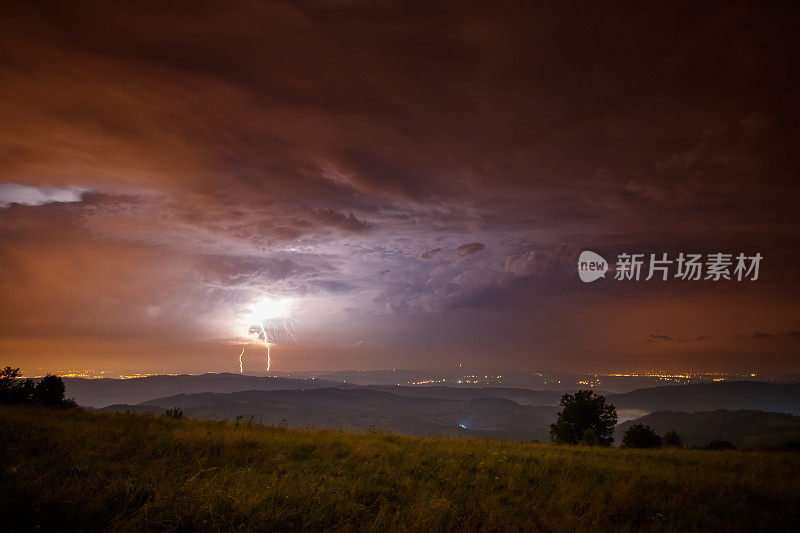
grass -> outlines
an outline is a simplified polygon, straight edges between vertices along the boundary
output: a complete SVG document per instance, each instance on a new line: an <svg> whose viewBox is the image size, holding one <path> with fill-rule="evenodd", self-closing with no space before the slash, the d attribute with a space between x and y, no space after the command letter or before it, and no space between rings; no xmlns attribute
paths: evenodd
<svg viewBox="0 0 800 533"><path fill-rule="evenodd" d="M5 530L313 530L444 530L587 531L795 530L800 511L800 453L676 450L622 450L478 440L405 437L386 433L355 434L181 419L22 407L0 407L0 510Z"/></svg>

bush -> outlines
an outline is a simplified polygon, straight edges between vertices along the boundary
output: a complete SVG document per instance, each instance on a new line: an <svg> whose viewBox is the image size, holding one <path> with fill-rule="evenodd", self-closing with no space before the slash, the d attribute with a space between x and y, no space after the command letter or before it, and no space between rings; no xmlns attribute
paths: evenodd
<svg viewBox="0 0 800 533"><path fill-rule="evenodd" d="M621 446L628 448L657 448L661 446L662 440L649 425L641 424L632 424L625 432Z"/></svg>
<svg viewBox="0 0 800 533"><path fill-rule="evenodd" d="M800 452L800 441L796 440L791 440L793 441L786 441L780 448L781 450L788 451L793 451Z"/></svg>
<svg viewBox="0 0 800 533"><path fill-rule="evenodd" d="M557 421L551 425L550 435L552 442L575 445L582 441L587 434L587 430L592 430L594 437L589 436L593 442L596 437L596 444L603 446L610 446L613 442L613 434L617 419L616 409L613 405L607 404L604 396L595 394L590 390L580 390L573 394L565 394L559 403L564 409L559 413Z"/></svg>
<svg viewBox="0 0 800 533"><path fill-rule="evenodd" d="M662 442L663 446L670 447L682 448L684 446L683 439L675 430L669 430L664 434L662 438Z"/></svg>
<svg viewBox="0 0 800 533"><path fill-rule="evenodd" d="M707 450L736 450L737 448L732 442L720 438L712 441L704 447Z"/></svg>
<svg viewBox="0 0 800 533"><path fill-rule="evenodd" d="M165 416L166 416L177 419L181 419L184 417L184 413L180 407L175 407L171 409L167 409L165 412Z"/></svg>

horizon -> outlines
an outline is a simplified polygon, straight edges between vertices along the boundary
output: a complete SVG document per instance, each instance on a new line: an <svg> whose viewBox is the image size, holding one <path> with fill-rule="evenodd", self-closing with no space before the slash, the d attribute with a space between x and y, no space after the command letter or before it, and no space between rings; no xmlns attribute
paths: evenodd
<svg viewBox="0 0 800 533"><path fill-rule="evenodd" d="M317 379L317 375L324 379L329 375L408 374L416 373L433 377L440 378L446 375L452 376L441 381L431 382L406 382L399 385L415 385L454 382L457 377L463 377L496 380L479 382L489 384L502 384L502 378L512 376L518 378L522 376L545 378L594 376L606 378L661 379L667 381L683 380L688 383L693 380L734 381L738 378L749 381L773 381L777 378L790 378L794 381L800 379L800 373L783 372L727 371L705 371L693 370L679 371L651 370L638 372L634 371L607 371L585 370L574 371L539 369L518 369L483 367L462 367L456 366L429 368L357 369L358 368L331 370L274 370L270 373L257 371L239 372L235 370L190 370L169 372L163 371L142 372L86 369L39 369L40 373L21 372L21 377L26 378L38 379L48 375L55 375L67 378L94 379L132 379L163 376L185 376L228 375L263 378ZM575 384L589 384L578 380ZM393 385L389 382L381 384Z"/></svg>

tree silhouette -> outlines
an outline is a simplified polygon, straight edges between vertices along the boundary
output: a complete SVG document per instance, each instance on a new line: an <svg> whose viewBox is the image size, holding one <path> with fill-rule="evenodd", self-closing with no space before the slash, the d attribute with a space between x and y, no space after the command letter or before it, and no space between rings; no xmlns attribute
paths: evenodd
<svg viewBox="0 0 800 533"><path fill-rule="evenodd" d="M668 431L663 435L662 442L663 445L669 447L677 447L679 448L684 446L683 439L674 429Z"/></svg>
<svg viewBox="0 0 800 533"><path fill-rule="evenodd" d="M4 392L13 386L13 385L20 376L21 372L19 368L12 369L12 368L8 366L0 371L0 392Z"/></svg>
<svg viewBox="0 0 800 533"><path fill-rule="evenodd" d="M33 402L45 406L61 406L66 404L65 395L65 387L62 377L49 374L43 378L37 384L33 393Z"/></svg>
<svg viewBox="0 0 800 533"><path fill-rule="evenodd" d="M21 372L19 368L12 368L7 366L0 371L0 402L5 403L26 403L30 401L34 390L34 382L29 379L25 380L21 379Z"/></svg>
<svg viewBox="0 0 800 533"><path fill-rule="evenodd" d="M655 432L651 426L639 423L631 425L625 432L621 446L628 448L656 448L661 446L662 440Z"/></svg>
<svg viewBox="0 0 800 533"><path fill-rule="evenodd" d="M597 444L603 446L609 446L614 442L613 434L617 419L616 408L611 404L607 404L604 396L595 394L590 390L580 390L573 394L566 394L562 396L560 403L563 409L558 415L557 421L551 425L550 437L553 442L567 444L577 444L583 440L585 435L592 444L596 440ZM595 435L587 434L587 430L591 430Z"/></svg>

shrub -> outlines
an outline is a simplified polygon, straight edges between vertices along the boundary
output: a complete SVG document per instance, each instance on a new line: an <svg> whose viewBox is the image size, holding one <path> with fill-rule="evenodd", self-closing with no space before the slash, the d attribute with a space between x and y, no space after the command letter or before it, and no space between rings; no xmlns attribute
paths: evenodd
<svg viewBox="0 0 800 533"><path fill-rule="evenodd" d="M625 432L621 446L628 448L656 448L661 446L662 440L649 425L641 424L632 424Z"/></svg>
<svg viewBox="0 0 800 533"><path fill-rule="evenodd" d="M683 439L675 430L669 430L663 435L662 440L662 444L667 447L673 447L680 448L684 446Z"/></svg>
<svg viewBox="0 0 800 533"><path fill-rule="evenodd" d="M707 450L736 450L737 448L732 442L719 438L712 441L704 447Z"/></svg>
<svg viewBox="0 0 800 533"><path fill-rule="evenodd" d="M184 413L180 407L175 407L171 409L167 409L165 412L165 416L166 416L177 419L181 419L184 417Z"/></svg>
<svg viewBox="0 0 800 533"><path fill-rule="evenodd" d="M787 441L782 445L780 449L782 450L791 451L800 451L800 441L796 440L790 440L792 441Z"/></svg>

